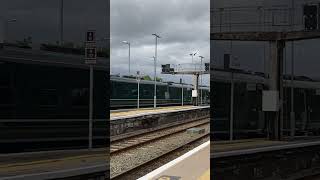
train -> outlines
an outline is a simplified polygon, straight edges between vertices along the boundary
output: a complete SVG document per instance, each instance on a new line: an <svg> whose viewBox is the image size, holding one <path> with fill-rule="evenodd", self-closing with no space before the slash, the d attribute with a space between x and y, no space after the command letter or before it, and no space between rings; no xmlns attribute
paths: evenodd
<svg viewBox="0 0 320 180"><path fill-rule="evenodd" d="M232 72L227 70L215 69L211 74L210 80L211 82L211 105L212 109L211 118L212 132L214 137L218 139L229 137L231 101L231 79L234 83L234 103L233 108L234 126L234 134L236 138L243 138L265 136L268 127L265 118L265 112L262 111L262 92L267 89L267 82L264 73L248 72ZM308 134L315 135L320 135L320 81L308 77L300 76L295 76L293 81L294 97L295 129L297 135L304 135ZM290 131L291 94L292 83L289 75L284 75L284 85L283 92L284 96L283 105L283 135L289 135Z"/></svg>
<svg viewBox="0 0 320 180"><path fill-rule="evenodd" d="M133 108L137 108L138 99L138 82L135 77L128 77L111 75L110 78L110 109ZM192 84L184 84L172 82L156 82L157 90L157 106L169 106L182 105L182 88L183 90L183 101L184 105L192 105ZM152 107L154 102L154 81L148 80L140 80L139 85L139 107ZM200 95L202 90L202 104L210 104L210 88L207 86L200 86Z"/></svg>
<svg viewBox="0 0 320 180"><path fill-rule="evenodd" d="M16 153L34 151L65 149L79 149L88 147L89 81L89 67L82 61L78 61L83 56L65 54L31 49L11 47L6 47L0 50L0 138L0 153ZM107 82L94 84L93 106L94 110L93 115L93 147L105 147L107 136L108 128L106 112L108 108L108 91L109 67L105 59L99 59L97 64L93 67L95 82Z"/></svg>

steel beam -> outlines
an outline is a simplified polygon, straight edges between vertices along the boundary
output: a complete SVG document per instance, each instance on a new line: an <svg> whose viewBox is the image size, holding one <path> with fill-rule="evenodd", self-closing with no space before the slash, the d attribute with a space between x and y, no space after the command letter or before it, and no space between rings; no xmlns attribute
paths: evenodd
<svg viewBox="0 0 320 180"><path fill-rule="evenodd" d="M291 41L295 41L311 39L315 39L320 38L320 32L316 31L294 31L290 32L225 32L211 33L210 39L213 40L225 40L244 41Z"/></svg>

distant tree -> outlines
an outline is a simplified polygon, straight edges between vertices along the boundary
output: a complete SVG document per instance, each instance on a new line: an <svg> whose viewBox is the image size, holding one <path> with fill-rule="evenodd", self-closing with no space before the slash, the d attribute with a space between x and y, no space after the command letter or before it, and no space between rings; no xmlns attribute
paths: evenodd
<svg viewBox="0 0 320 180"><path fill-rule="evenodd" d="M65 42L64 44L63 42L63 47L69 48L73 48L74 47L74 43L72 42Z"/></svg>
<svg viewBox="0 0 320 180"><path fill-rule="evenodd" d="M152 81L152 78L148 75L144 76L143 77L144 80Z"/></svg>
<svg viewBox="0 0 320 180"><path fill-rule="evenodd" d="M158 77L156 77L156 81L158 82L162 82L162 78Z"/></svg>

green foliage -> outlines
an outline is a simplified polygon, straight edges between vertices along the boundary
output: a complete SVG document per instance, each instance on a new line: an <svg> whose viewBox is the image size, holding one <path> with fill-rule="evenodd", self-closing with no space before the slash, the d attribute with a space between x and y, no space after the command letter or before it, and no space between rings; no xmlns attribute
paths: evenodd
<svg viewBox="0 0 320 180"><path fill-rule="evenodd" d="M143 75L143 80L145 80L152 81L151 77L148 75L144 76Z"/></svg>

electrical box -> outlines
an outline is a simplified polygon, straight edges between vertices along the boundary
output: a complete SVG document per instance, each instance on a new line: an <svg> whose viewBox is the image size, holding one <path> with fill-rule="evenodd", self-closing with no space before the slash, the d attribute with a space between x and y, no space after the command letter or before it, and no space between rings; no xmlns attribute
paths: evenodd
<svg viewBox="0 0 320 180"><path fill-rule="evenodd" d="M198 95L197 90L192 90L192 97L198 97Z"/></svg>
<svg viewBox="0 0 320 180"><path fill-rule="evenodd" d="M262 108L263 111L270 111L274 112L279 110L279 91L263 91Z"/></svg>

